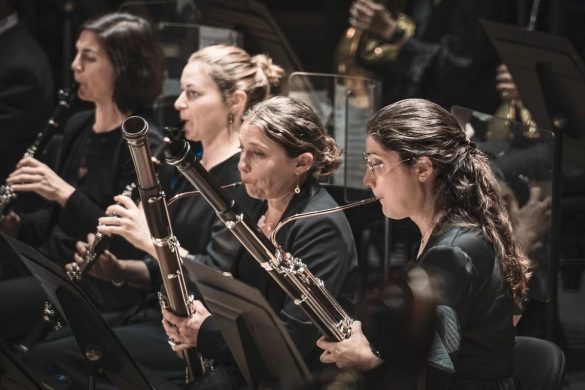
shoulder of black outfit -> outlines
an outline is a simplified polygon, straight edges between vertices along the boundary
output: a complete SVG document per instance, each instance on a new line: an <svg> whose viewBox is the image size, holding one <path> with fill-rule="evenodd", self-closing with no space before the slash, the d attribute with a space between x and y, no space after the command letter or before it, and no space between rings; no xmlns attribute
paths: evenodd
<svg viewBox="0 0 585 390"><path fill-rule="evenodd" d="M484 236L482 231L477 227L468 227L453 225L445 225L437 231L433 232L423 252L414 264L419 265L430 274L434 281L449 287L435 287L442 290L441 301L450 302L467 287L470 295L472 290L481 289L494 273L499 274L499 269L496 265L496 259L493 246ZM458 289L453 286L459 285Z"/></svg>
<svg viewBox="0 0 585 390"><path fill-rule="evenodd" d="M496 380L509 380L513 370L513 358L514 330L512 320L514 305L492 244L484 235L480 228L450 225L433 234L424 251L416 262L428 273L437 299L438 309L437 329L440 339L437 345L448 352L453 364L454 380L463 380L485 382ZM431 364L435 370L442 371L441 367Z"/></svg>

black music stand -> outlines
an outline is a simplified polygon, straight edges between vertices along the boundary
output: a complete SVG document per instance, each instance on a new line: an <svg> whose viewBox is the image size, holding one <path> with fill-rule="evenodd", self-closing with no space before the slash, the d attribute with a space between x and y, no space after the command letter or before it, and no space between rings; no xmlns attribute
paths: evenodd
<svg viewBox="0 0 585 390"><path fill-rule="evenodd" d="M547 321L546 328L547 338L554 339L557 314L557 275L559 266L561 199L561 173L563 145L563 138L583 138L585 133L585 111L582 106L585 99L585 65L568 39L558 36L525 30L512 26L490 22L482 21L483 26L503 61L508 67L522 96L522 102L530 111L538 126L552 131L556 134L553 161L553 180L549 280L551 303L547 309Z"/></svg>
<svg viewBox="0 0 585 390"><path fill-rule="evenodd" d="M32 373L23 364L10 350L3 340L0 340L0 388L8 390L31 390L35 389L42 390L50 390L53 388L48 385L38 381L38 375Z"/></svg>
<svg viewBox="0 0 585 390"><path fill-rule="evenodd" d="M230 0L208 0L201 6L202 22L208 25L232 29L243 34L243 46L250 54L269 53L274 62L284 68L287 74L302 70L302 65L266 6L259 1L249 0L234 1Z"/></svg>
<svg viewBox="0 0 585 390"><path fill-rule="evenodd" d="M29 246L1 232L0 234L3 239L22 260L31 273L39 281L54 305L61 315L68 323L74 335L89 368L89 389L95 388L95 375L99 370L103 372L113 384L123 389L147 390L153 390L152 386L137 366L111 329L100 315L96 307L81 289L67 277L63 268L50 261Z"/></svg>
<svg viewBox="0 0 585 390"><path fill-rule="evenodd" d="M210 0L193 2L192 6L186 1L185 9L189 8L190 15L186 20L178 15L172 15L177 10L177 2L172 0L150 0L148 1L126 1L121 5L120 10L140 15L157 24L175 20L190 23L197 23L205 26L226 28L242 34L243 38L243 48L251 54L269 53L274 62L284 68L287 74L302 70L301 63L268 9L262 2L254 0Z"/></svg>
<svg viewBox="0 0 585 390"><path fill-rule="evenodd" d="M258 290L234 279L213 268L187 260L184 264L193 280L219 325L221 331L244 377L251 388L261 388L265 385L279 384L284 385L296 384L311 380L311 375L304 361L280 320Z"/></svg>

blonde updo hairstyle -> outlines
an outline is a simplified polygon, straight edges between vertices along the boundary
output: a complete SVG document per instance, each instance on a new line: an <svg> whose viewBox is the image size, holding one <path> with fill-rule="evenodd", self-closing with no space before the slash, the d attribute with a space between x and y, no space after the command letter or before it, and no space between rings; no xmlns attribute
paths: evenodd
<svg viewBox="0 0 585 390"><path fill-rule="evenodd" d="M257 103L267 98L280 93L281 81L284 75L284 71L280 66L272 64L272 59L266 55L262 54L251 56L244 50L238 47L223 45L214 45L202 49L192 54L188 62L200 62L208 65L210 76L218 87L225 103L230 103L230 99L233 93L238 90L244 91L247 95L247 100L245 110Z"/></svg>
<svg viewBox="0 0 585 390"><path fill-rule="evenodd" d="M244 115L243 120L247 126L255 126L262 130L267 137L282 146L290 158L294 158L308 151L313 155L313 164L307 175L321 180L331 175L341 164L341 151L332 137L328 135L319 117L307 104L294 98L277 96L256 104Z"/></svg>

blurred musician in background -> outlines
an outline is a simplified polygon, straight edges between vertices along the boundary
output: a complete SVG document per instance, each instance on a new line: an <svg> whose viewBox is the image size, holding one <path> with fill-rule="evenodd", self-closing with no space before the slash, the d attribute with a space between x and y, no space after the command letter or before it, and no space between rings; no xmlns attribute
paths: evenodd
<svg viewBox="0 0 585 390"><path fill-rule="evenodd" d="M350 7L350 24L355 28L369 32L377 43L368 52L370 56L353 59L384 81L384 104L411 97L426 98L448 109L453 105L459 105L488 113L494 112L500 102L495 86L496 68L500 62L480 24L479 19L512 23L516 23L515 2L478 0L440 1L404 1L378 2L371 0L355 0ZM398 12L403 12L411 18L414 26L403 21ZM366 46L368 41L359 43Z"/></svg>

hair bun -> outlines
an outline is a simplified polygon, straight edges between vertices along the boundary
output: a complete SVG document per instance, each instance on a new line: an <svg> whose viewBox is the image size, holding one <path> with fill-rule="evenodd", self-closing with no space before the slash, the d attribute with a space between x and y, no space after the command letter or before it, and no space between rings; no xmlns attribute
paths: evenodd
<svg viewBox="0 0 585 390"><path fill-rule="evenodd" d="M282 67L273 64L272 58L264 54L258 54L251 58L253 65L254 63L267 81L270 87L269 91L269 95L273 95L279 93L280 89L281 81L285 73Z"/></svg>

